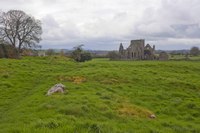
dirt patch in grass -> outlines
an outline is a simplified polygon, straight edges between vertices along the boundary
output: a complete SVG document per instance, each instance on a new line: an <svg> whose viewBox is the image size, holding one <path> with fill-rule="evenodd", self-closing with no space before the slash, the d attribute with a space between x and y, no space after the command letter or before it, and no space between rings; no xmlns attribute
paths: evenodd
<svg viewBox="0 0 200 133"><path fill-rule="evenodd" d="M153 112L149 110L142 107L137 106L129 103L124 103L120 105L117 110L118 115L122 117L127 117L142 118L149 118L153 113Z"/></svg>
<svg viewBox="0 0 200 133"><path fill-rule="evenodd" d="M58 79L59 81L63 81L68 82L66 81L71 82L72 82L76 84L80 84L81 83L86 82L86 78L82 76L75 76L69 77L63 76L59 76Z"/></svg>

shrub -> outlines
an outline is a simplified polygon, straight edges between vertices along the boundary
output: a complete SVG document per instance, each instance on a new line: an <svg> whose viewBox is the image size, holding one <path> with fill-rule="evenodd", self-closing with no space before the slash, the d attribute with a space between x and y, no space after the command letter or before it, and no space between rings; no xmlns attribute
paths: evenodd
<svg viewBox="0 0 200 133"><path fill-rule="evenodd" d="M108 58L110 58L110 60L118 60L119 58L119 54L117 52L113 51L112 51L108 53Z"/></svg>
<svg viewBox="0 0 200 133"><path fill-rule="evenodd" d="M79 62L83 62L88 61L92 59L92 57L91 53L83 50L82 47L84 45L78 45L80 46L75 47L73 53L72 51L71 56L75 61Z"/></svg>
<svg viewBox="0 0 200 133"><path fill-rule="evenodd" d="M55 53L53 49L49 49L46 51L46 55L50 56L55 55Z"/></svg>
<svg viewBox="0 0 200 133"><path fill-rule="evenodd" d="M190 54L194 56L198 56L200 52L199 48L197 47L192 47L190 51Z"/></svg>
<svg viewBox="0 0 200 133"><path fill-rule="evenodd" d="M7 44L0 44L0 58L19 58L19 55L16 48L11 45Z"/></svg>

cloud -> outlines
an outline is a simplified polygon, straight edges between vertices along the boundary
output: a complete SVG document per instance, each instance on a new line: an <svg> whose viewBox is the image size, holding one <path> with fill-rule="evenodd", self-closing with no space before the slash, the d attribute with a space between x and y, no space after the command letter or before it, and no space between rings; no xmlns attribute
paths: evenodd
<svg viewBox="0 0 200 133"><path fill-rule="evenodd" d="M200 18L198 13L200 12L200 0L141 0L88 0L16 0L7 0L1 2L0 8L4 11L7 11L11 9L18 9L23 10L28 14L30 14L41 20L43 24L43 40L41 43L44 48L71 48L78 44L85 44L86 49L118 49L119 42L122 42L128 45L131 39L137 39L144 38L148 42L156 45L157 48L162 49L176 49L189 48L194 45L200 45L198 39L200 36Z"/></svg>
<svg viewBox="0 0 200 133"><path fill-rule="evenodd" d="M45 16L42 20L43 24L43 29L45 34L43 34L44 41L45 40L49 40L54 41L65 40L70 39L77 38L79 34L78 35L78 30L75 23L71 22L72 21L67 21L64 23L63 24L58 22L57 21L53 16L49 15Z"/></svg>
<svg viewBox="0 0 200 133"><path fill-rule="evenodd" d="M135 23L133 33L134 35L145 38L148 42L152 42L157 45L160 48L168 49L172 49L177 48L175 49L189 48L194 45L200 46L199 40L198 40L200 33L199 20L198 13L200 10L200 1L196 0L178 0L174 1L170 0L163 0L157 8L146 8L142 14L140 19Z"/></svg>
<svg viewBox="0 0 200 133"><path fill-rule="evenodd" d="M187 37L192 39L193 38L200 38L200 29L199 24L174 24L176 25L171 25L171 26L174 30L176 34L175 33L175 37L183 38L187 38Z"/></svg>

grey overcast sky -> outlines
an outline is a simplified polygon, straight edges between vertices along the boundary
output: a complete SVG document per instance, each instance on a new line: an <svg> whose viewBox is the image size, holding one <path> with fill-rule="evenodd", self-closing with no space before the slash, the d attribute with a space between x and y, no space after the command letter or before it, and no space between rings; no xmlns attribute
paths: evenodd
<svg viewBox="0 0 200 133"><path fill-rule="evenodd" d="M179 49L189 49L193 46L197 46L200 47L200 0L0 0L0 10L5 12L12 9L22 10L38 19L42 20L43 32L41 44L43 48L71 49L78 44L85 44L84 49L101 50L117 50L120 42L124 43L125 47L129 46L130 40L137 39L145 39L147 44L148 43L156 45L156 49L170 50Z"/></svg>

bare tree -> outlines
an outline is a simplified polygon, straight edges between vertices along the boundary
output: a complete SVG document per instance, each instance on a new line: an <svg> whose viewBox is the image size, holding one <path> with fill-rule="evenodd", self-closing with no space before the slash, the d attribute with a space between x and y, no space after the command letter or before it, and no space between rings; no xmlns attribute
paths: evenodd
<svg viewBox="0 0 200 133"><path fill-rule="evenodd" d="M11 10L9 11L0 13L0 40L2 40L9 43L14 47L17 48L18 52L22 52L20 51L22 48L35 47L37 42L38 44L41 40L42 29L41 25L41 21L36 19L33 17L28 15L24 12L19 10Z"/></svg>

